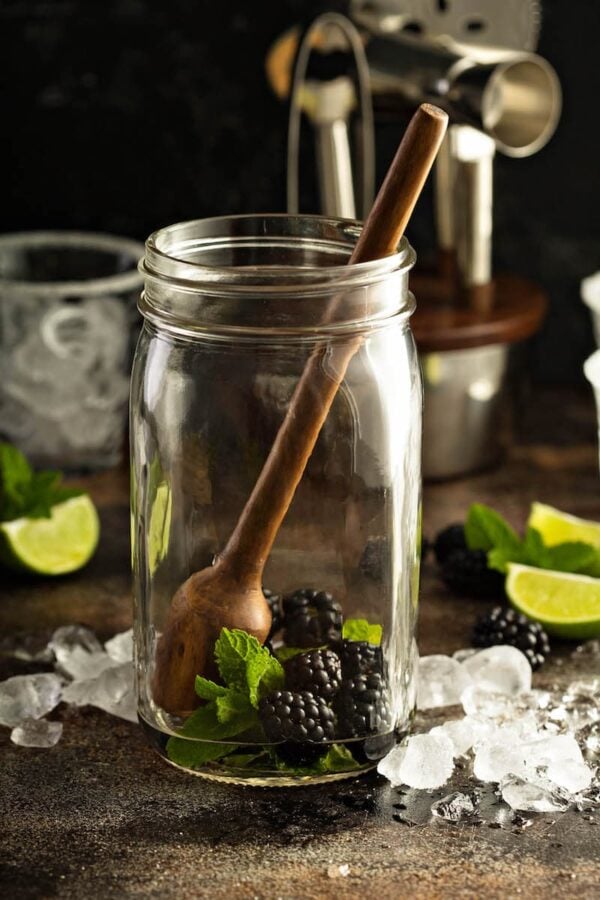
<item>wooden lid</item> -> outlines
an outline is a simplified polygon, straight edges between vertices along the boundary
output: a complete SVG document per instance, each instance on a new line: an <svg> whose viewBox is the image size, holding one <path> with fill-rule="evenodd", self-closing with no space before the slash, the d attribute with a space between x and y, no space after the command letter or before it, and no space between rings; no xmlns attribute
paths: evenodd
<svg viewBox="0 0 600 900"><path fill-rule="evenodd" d="M421 352L433 352L471 348L493 344L512 343L526 339L537 331L546 312L547 302L546 296L539 286L519 276L504 274L499 275L488 285L459 291L452 279L416 271L410 278L410 288L416 299L417 305L411 324L418 348Z"/></svg>

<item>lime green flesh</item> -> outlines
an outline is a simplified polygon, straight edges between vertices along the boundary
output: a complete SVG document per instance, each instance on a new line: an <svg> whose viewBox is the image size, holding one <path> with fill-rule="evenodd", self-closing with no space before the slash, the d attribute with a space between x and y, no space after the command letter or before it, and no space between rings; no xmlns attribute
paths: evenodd
<svg viewBox="0 0 600 900"><path fill-rule="evenodd" d="M570 639L584 640L600 637L600 579L579 575L557 572L515 564L509 564L506 585L506 590L512 604L524 615L541 623L550 634Z"/></svg>
<svg viewBox="0 0 600 900"><path fill-rule="evenodd" d="M67 500L53 507L51 517L37 519L23 518L0 524L0 555L3 562L13 568L48 575L59 575L75 571L87 563L95 551L99 536L99 521L95 507L87 494Z"/></svg>
<svg viewBox="0 0 600 900"><path fill-rule="evenodd" d="M579 518L565 513L550 506L539 503L533 503L528 525L538 530L542 536L547 546L552 546L564 542L581 541L600 548L600 523Z"/></svg>

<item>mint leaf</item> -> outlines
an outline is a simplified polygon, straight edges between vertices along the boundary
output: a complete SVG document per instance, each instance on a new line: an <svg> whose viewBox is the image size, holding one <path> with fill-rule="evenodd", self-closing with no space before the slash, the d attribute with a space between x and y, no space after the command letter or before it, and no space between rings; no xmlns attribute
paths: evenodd
<svg viewBox="0 0 600 900"><path fill-rule="evenodd" d="M226 694L228 689L225 686L216 684L216 683L198 675L195 680L195 691L198 696L206 700L213 700Z"/></svg>
<svg viewBox="0 0 600 900"><path fill-rule="evenodd" d="M378 624L371 624L365 619L349 619L344 622L342 633L342 637L347 640L356 641L367 642L374 645L380 645L382 637L382 626Z"/></svg>
<svg viewBox="0 0 600 900"><path fill-rule="evenodd" d="M228 731L235 727L234 734L239 734L251 728L258 723L258 718L255 710L250 704L247 695L228 690L225 694L216 699L216 713L218 720L221 725L226 727Z"/></svg>
<svg viewBox="0 0 600 900"><path fill-rule="evenodd" d="M340 744L332 744L323 755L312 764L308 766L294 766L287 763L278 757L276 757L275 763L278 770L289 774L302 775L324 774L333 772L350 771L360 768L360 764L354 758L349 750Z"/></svg>
<svg viewBox="0 0 600 900"><path fill-rule="evenodd" d="M350 771L361 767L355 759L350 751L344 745L338 744L332 744L326 755L319 760L317 764L322 772L329 772Z"/></svg>
<svg viewBox="0 0 600 900"><path fill-rule="evenodd" d="M488 568L496 570L505 575L508 570L508 563L515 562L523 564L528 564L526 555L522 549L515 550L499 547L489 551L487 555L487 562Z"/></svg>
<svg viewBox="0 0 600 900"><path fill-rule="evenodd" d="M179 731L179 735L200 740L217 741L236 736L240 730L237 722L233 720L226 722L220 722L217 713L216 701L212 701L195 710L189 717Z"/></svg>
<svg viewBox="0 0 600 900"><path fill-rule="evenodd" d="M0 519L5 521L20 517L22 510L26 507L29 488L33 473L24 455L15 447L7 443L0 443Z"/></svg>
<svg viewBox="0 0 600 900"><path fill-rule="evenodd" d="M195 741L171 736L167 742L166 749L169 760L185 768L200 768L208 762L219 759L236 748L230 743L206 742Z"/></svg>
<svg viewBox="0 0 600 900"><path fill-rule="evenodd" d="M483 504L471 504L465 525L465 536L468 548L472 550L480 549L486 551L498 548L509 548L516 552L521 546L521 542L517 534L501 515L491 508Z"/></svg>
<svg viewBox="0 0 600 900"><path fill-rule="evenodd" d="M18 449L7 443L0 443L0 521L10 521L21 517L36 518L50 518L53 505L84 493L79 489L60 487L61 473L51 470L34 473L25 457Z"/></svg>
<svg viewBox="0 0 600 900"><path fill-rule="evenodd" d="M264 694L283 686L284 674L282 666L256 638L241 630L223 628L215 646L215 655L221 676L228 686L240 693L248 696L252 706L257 708L260 699Z"/></svg>
<svg viewBox="0 0 600 900"><path fill-rule="evenodd" d="M221 676L228 686L236 688L241 691L247 688L247 679L246 674L248 661L263 649L258 640L253 636L242 630L223 628L215 645L215 656Z"/></svg>
<svg viewBox="0 0 600 900"><path fill-rule="evenodd" d="M270 752L261 747L254 752L244 753L233 753L223 760L226 765L238 768L248 767L252 764L251 768L273 768ZM261 761L266 764L262 766L260 765Z"/></svg>
<svg viewBox="0 0 600 900"><path fill-rule="evenodd" d="M280 662L284 662L296 656L316 650L324 649L326 645L323 645L315 647L308 647L302 648L282 646L274 650L276 657Z"/></svg>
<svg viewBox="0 0 600 900"><path fill-rule="evenodd" d="M266 665L259 678L258 676L259 666L251 662L248 667L247 677L250 700L254 707L258 707L258 701L272 691L282 689L284 685L285 675L283 668L278 660L272 656L265 648L261 648L266 656Z"/></svg>

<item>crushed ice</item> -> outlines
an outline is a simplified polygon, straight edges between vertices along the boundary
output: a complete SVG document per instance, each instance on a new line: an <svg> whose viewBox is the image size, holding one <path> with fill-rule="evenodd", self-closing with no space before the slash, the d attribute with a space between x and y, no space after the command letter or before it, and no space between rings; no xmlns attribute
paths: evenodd
<svg viewBox="0 0 600 900"><path fill-rule="evenodd" d="M45 716L63 702L79 706L94 706L110 714L133 722L137 721L133 676L133 648L132 629L116 635L102 646L93 632L84 626L74 625L57 628L44 650L32 652L19 644L13 655L17 658L42 663L53 663L56 671L15 676L0 683L0 724L12 728L11 739L18 746L35 747L51 747L60 740L63 728L62 723L45 720Z"/></svg>
<svg viewBox="0 0 600 900"><path fill-rule="evenodd" d="M435 655L419 659L418 708L422 710L461 704L464 714L461 718L452 718L424 733L408 737L378 763L378 771L394 785L426 790L437 788L447 783L461 759L470 765L475 781L497 785L497 795L513 810L532 812L561 812L569 808L594 809L600 806L600 781L597 768L600 763L600 677L572 682L564 692L554 693L531 689L531 668L524 654L511 646L498 646L475 652L459 651L452 656ZM454 792L431 805L431 814L452 824L476 820L478 813L477 792Z"/></svg>

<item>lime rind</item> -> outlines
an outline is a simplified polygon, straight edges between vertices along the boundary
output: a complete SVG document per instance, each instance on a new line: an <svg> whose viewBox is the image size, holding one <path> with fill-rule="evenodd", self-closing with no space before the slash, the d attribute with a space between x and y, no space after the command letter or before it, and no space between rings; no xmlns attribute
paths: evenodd
<svg viewBox="0 0 600 900"><path fill-rule="evenodd" d="M565 638L586 640L600 636L600 579L583 575L545 570L513 563L509 564L506 585L506 591L513 606L529 618L541 623L550 634Z"/></svg>

